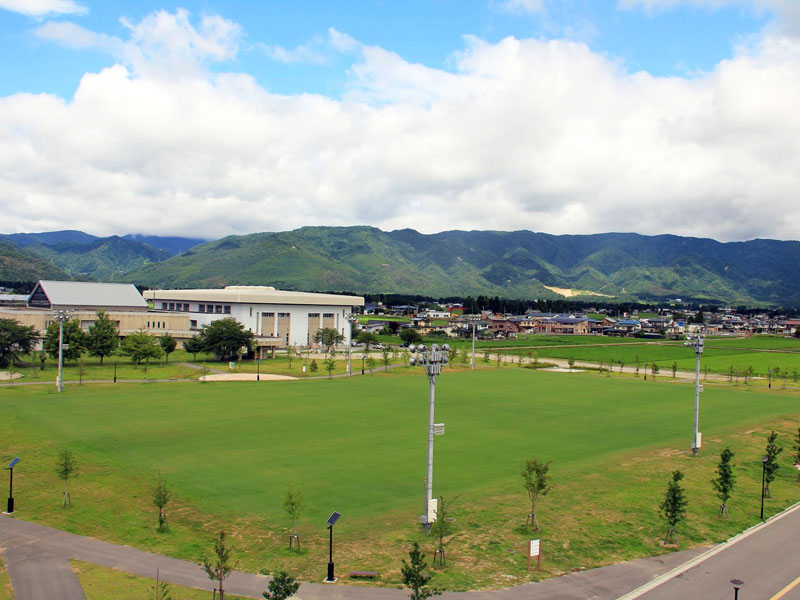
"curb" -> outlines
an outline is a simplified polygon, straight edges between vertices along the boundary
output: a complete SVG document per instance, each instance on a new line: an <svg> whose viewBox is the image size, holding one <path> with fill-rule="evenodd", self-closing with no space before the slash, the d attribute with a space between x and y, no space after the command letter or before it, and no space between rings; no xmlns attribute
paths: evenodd
<svg viewBox="0 0 800 600"><path fill-rule="evenodd" d="M654 589L669 580L679 575L752 535L800 508L800 501L779 513L747 529L683 564L676 567L647 583L621 596L616 600L633 600Z"/></svg>

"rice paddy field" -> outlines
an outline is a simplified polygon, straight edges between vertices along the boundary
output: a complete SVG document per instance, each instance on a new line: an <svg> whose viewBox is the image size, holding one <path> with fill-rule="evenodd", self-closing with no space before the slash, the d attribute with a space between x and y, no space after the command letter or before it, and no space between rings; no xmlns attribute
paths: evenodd
<svg viewBox="0 0 800 600"><path fill-rule="evenodd" d="M232 539L239 568L253 571L286 569L303 581L322 579L327 561L326 517L335 509L344 515L336 527L336 571L377 570L377 585L398 586L400 563L415 540L432 556L433 540L418 525L424 497L428 381L420 369L406 367L373 376L282 382L195 383L191 382L68 385L60 395L53 386L0 387L0 459L22 458L14 474L17 517L194 561L210 554L213 536L223 528ZM671 470L684 470L689 507L687 520L678 528L683 547L720 541L758 521L762 453L768 432L775 428L785 449L767 508L770 514L800 500L792 447L800 422L800 394L790 389L767 389L710 382L702 395L701 418L704 446L698 458L690 455L694 396L692 384L632 378L608 378L595 373L553 373L506 366L447 369L436 385L436 421L446 423L446 435L436 438L434 492L450 501L458 534L448 545L448 567L436 569L435 584L453 590L496 588L604 564L671 551L659 542L666 529L658 510ZM519 475L527 458L551 461L552 489L536 510L543 529L534 535L523 526L530 507ZM720 520L710 482L721 450L728 445L735 453L737 487L730 505L731 520ZM289 521L281 501L290 482L302 493L306 505L297 527L303 544L300 552L287 549ZM53 471L58 452L69 447L80 464L79 476L70 483L74 507L62 510L60 482ZM168 508L171 531L160 534L149 490L159 473L175 494ZM526 573L525 547L531 537L542 538L543 572Z"/></svg>

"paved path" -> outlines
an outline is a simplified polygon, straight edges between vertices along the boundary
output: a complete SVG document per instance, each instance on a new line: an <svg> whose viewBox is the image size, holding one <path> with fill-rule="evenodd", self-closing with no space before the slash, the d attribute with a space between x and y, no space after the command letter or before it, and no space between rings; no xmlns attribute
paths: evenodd
<svg viewBox="0 0 800 600"><path fill-rule="evenodd" d="M674 573L664 582L653 589L629 594L626 599L658 600L677 599L727 600L733 597L733 587L729 580L738 579L744 582L739 594L740 600L760 599L800 600L800 564L797 557L800 552L800 503L769 520L765 526L757 526L709 552L706 559L694 566L688 565ZM778 595L785 590L785 596Z"/></svg>
<svg viewBox="0 0 800 600"><path fill-rule="evenodd" d="M16 600L42 600L54 598L69 600L80 600L85 597L69 566L68 559L76 559L112 568L153 579L158 568L162 579L174 584L212 591L213 584L197 564L73 534L7 516L0 516L0 548L7 563ZM580 572L542 582L493 591L444 594L443 598L453 600L520 600L524 599L573 600L598 599L611 600L692 558L706 549L700 548ZM312 583L302 583L297 600L398 600L409 597L407 590ZM261 598L269 580L265 576L236 572L225 582L226 592L250 598ZM322 578L325 565L320 565Z"/></svg>

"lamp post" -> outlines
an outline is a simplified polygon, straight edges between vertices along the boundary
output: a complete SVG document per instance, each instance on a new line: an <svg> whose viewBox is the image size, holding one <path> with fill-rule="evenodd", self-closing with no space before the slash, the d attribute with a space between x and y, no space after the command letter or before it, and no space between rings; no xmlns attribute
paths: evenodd
<svg viewBox="0 0 800 600"><path fill-rule="evenodd" d="M696 356L695 389L694 432L692 446L692 455L697 456L701 444L701 435L698 430L699 424L699 400L700 392L702 388L700 384L700 364L701 358L704 348L704 339L701 334L696 336L690 336L687 340L684 345L693 348Z"/></svg>
<svg viewBox="0 0 800 600"><path fill-rule="evenodd" d="M116 363L115 361L114 366L113 383L117 383L117 361Z"/></svg>
<svg viewBox="0 0 800 600"><path fill-rule="evenodd" d="M347 369L348 377L352 376L352 355L353 333L353 325L357 322L357 318L351 313L348 319L350 326L350 334L348 342L348 364Z"/></svg>
<svg viewBox="0 0 800 600"><path fill-rule="evenodd" d="M476 331L477 323L473 322L472 327L472 348L471 365L471 369L474 370L475 368L475 351L476 335Z"/></svg>
<svg viewBox="0 0 800 600"><path fill-rule="evenodd" d="M323 581L331 583L336 581L334 570L334 564L332 555L333 539L333 527L341 516L341 513L334 511L327 521L329 532L329 561L327 571L327 578Z"/></svg>
<svg viewBox="0 0 800 600"><path fill-rule="evenodd" d="M260 380L260 365L263 359L259 359L258 361L257 359L257 382L261 381Z"/></svg>
<svg viewBox="0 0 800 600"><path fill-rule="evenodd" d="M427 476L425 482L425 513L421 519L424 526L429 527L435 519L432 508L433 492L432 488L433 476L433 462L435 427L434 421L435 407L435 392L436 376L441 374L442 366L448 364L449 345L445 344L440 347L434 343L428 350L423 343L418 346L411 345L409 349L412 355L410 359L410 365L419 365L425 367L429 380L428 440L427 463Z"/></svg>
<svg viewBox="0 0 800 600"><path fill-rule="evenodd" d="M760 518L763 522L764 516L764 509L765 487L765 477L766 465L768 461L768 457L763 455L761 459L762 463L762 480L761 501L761 505Z"/></svg>
<svg viewBox="0 0 800 600"><path fill-rule="evenodd" d="M365 366L366 354L363 354L362 357L362 365L361 374L364 375L365 373Z"/></svg>
<svg viewBox="0 0 800 600"><path fill-rule="evenodd" d="M772 385L772 375L773 371L774 370L770 369L768 371L768 389L771 389Z"/></svg>
<svg viewBox="0 0 800 600"><path fill-rule="evenodd" d="M19 462L20 458L16 457L11 461L6 469L10 471L9 495L7 503L7 509L6 514L11 514L15 512L14 504L13 491L13 469L15 465Z"/></svg>
<svg viewBox="0 0 800 600"><path fill-rule="evenodd" d="M57 388L59 392L63 392L63 351L64 347L63 340L63 324L70 318L74 311L63 309L56 309L53 313L55 319L59 324L59 340L58 363Z"/></svg>
<svg viewBox="0 0 800 600"><path fill-rule="evenodd" d="M739 589L743 586L744 582L741 580L737 579L733 579L729 581L733 585L735 594L734 596L734 600L738 600L738 593Z"/></svg>
<svg viewBox="0 0 800 600"><path fill-rule="evenodd" d="M647 379L647 370L648 364L646 361L644 364L644 381L648 380Z"/></svg>

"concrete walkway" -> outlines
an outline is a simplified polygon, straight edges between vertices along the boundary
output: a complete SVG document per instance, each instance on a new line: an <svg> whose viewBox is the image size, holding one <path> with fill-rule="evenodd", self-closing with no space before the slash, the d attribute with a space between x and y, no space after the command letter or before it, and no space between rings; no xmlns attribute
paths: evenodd
<svg viewBox="0 0 800 600"><path fill-rule="evenodd" d="M162 580L178 585L211 591L214 585L197 564L73 534L14 518L0 515L0 548L6 561L16 600L47 600L55 598L70 600L84 600L84 595L69 565L69 559L81 560L153 579L158 568ZM699 548L580 572L541 582L499 590L463 593L451 592L443 594L444 599L477 600L581 600L588 599L613 600L698 555L707 548ZM330 585L319 583L302 583L297 600L398 600L408 597L408 590L347 585ZM248 598L261 598L269 579L263 576L235 571L225 583L226 592ZM325 565L320 565L320 577L324 576Z"/></svg>

